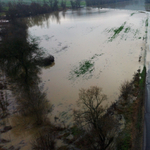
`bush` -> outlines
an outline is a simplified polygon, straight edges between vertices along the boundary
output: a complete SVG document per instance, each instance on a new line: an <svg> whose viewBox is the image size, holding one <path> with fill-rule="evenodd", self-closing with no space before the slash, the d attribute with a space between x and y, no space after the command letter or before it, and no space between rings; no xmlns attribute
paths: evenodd
<svg viewBox="0 0 150 150"><path fill-rule="evenodd" d="M122 96L124 100L127 100L129 95L132 90L132 86L130 82L128 81L124 81L123 85L122 83L120 89L121 96Z"/></svg>
<svg viewBox="0 0 150 150"><path fill-rule="evenodd" d="M47 133L49 134L40 135L40 137L35 140L32 144L32 149L35 150L54 150L55 148L55 144L54 137L51 133Z"/></svg>

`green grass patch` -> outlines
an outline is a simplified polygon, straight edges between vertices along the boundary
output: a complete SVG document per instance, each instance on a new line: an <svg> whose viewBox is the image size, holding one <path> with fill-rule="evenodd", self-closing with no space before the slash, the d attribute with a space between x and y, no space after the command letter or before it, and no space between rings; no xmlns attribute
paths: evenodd
<svg viewBox="0 0 150 150"><path fill-rule="evenodd" d="M121 136L118 143L119 143L117 146L117 150L128 150L132 147L130 147L131 143L130 145L131 141L131 138L130 131L123 131L121 134Z"/></svg>
<svg viewBox="0 0 150 150"><path fill-rule="evenodd" d="M86 60L85 62L79 64L79 67L74 70L74 75L75 73L76 77L80 77L78 76L83 75L88 72L91 73L93 70L94 63L93 63L90 61Z"/></svg>
<svg viewBox="0 0 150 150"><path fill-rule="evenodd" d="M96 58L98 56L102 56L104 53L100 54L96 54L92 57L90 58L92 59Z"/></svg>
<svg viewBox="0 0 150 150"><path fill-rule="evenodd" d="M146 27L148 27L148 19L146 19L145 24Z"/></svg>
<svg viewBox="0 0 150 150"><path fill-rule="evenodd" d="M132 13L131 16L132 16L136 13Z"/></svg>
<svg viewBox="0 0 150 150"><path fill-rule="evenodd" d="M124 33L128 33L129 32L131 28L129 27L125 28L125 29Z"/></svg>
<svg viewBox="0 0 150 150"><path fill-rule="evenodd" d="M74 80L78 78L78 77L82 77L88 79L92 76L92 73L94 69L94 62L93 62L90 60L86 60L84 61L79 63L79 66L75 67L74 69L70 71L69 80Z"/></svg>
<svg viewBox="0 0 150 150"><path fill-rule="evenodd" d="M86 2L85 1L81 1L80 4L82 6L86 6Z"/></svg>
<svg viewBox="0 0 150 150"><path fill-rule="evenodd" d="M139 85L142 90L143 89L145 84L146 72L146 67L144 65L142 72L140 74L141 80L140 78Z"/></svg>
<svg viewBox="0 0 150 150"><path fill-rule="evenodd" d="M92 74L94 70L94 63L95 65L94 59L98 57L103 55L105 53L100 53L102 54L94 54L89 60L85 60L81 62L80 61L78 66L74 66L74 68L70 71L69 80L73 80L79 78L77 77L82 77L84 79L88 79L92 77Z"/></svg>
<svg viewBox="0 0 150 150"><path fill-rule="evenodd" d="M119 33L123 30L126 23L125 21L123 24L124 25L122 25L118 28L114 29L113 32L114 32L112 37L109 38L109 42L111 42L117 37Z"/></svg>

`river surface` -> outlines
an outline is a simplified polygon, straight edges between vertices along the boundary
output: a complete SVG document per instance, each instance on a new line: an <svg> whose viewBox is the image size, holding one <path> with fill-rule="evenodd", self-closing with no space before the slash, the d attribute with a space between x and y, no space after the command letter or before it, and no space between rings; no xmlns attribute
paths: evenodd
<svg viewBox="0 0 150 150"><path fill-rule="evenodd" d="M131 80L135 72L140 68L142 69L144 63L146 31L145 22L147 18L147 14L140 11L108 9L104 8L103 9L93 8L84 8L79 10L69 10L65 12L56 13L51 15L40 16L28 19L28 31L30 35L36 38L40 41L40 47L46 48L46 53L52 54L55 58L55 63L50 67L42 69L42 75L41 75L44 87L47 92L47 97L54 106L53 115L65 120L70 118L67 114L76 108L76 102L78 98L78 93L81 88L88 88L91 86L95 86L102 87L104 93L108 96L108 101L106 102L109 106L113 102L118 99L120 85L126 80ZM140 62L138 61L141 56Z"/></svg>

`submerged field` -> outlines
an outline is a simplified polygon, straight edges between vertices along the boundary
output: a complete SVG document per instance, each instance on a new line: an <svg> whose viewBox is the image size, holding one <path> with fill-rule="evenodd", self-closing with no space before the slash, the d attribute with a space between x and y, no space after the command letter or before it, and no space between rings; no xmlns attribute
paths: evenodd
<svg viewBox="0 0 150 150"><path fill-rule="evenodd" d="M28 99L30 104L35 97L37 103L32 103L33 109L36 105L38 106L35 110L31 109L32 114L24 115L18 115L24 110L28 111L28 105L19 105L18 111L15 111L15 99L8 88L8 93L6 91L6 100L8 94L10 115L5 119L1 120L2 145L7 149L12 148L12 144L16 148L18 147L22 150L31 149L31 143L38 137L36 133L40 133L49 131L53 136L53 131L61 130L60 126L67 127L67 124L73 124L72 117L73 110L77 108L76 102L79 98L79 90L83 88L87 89L91 86L97 86L102 88L103 93L107 95L108 100L103 103L109 105L117 100L120 94L120 88L123 83L127 83L134 77L136 83L132 83L133 89L129 88L129 90L132 94L133 99L129 95L129 101L124 103L121 100L115 103L108 110L109 114L114 105L119 115L124 117L119 118L125 126L124 120L132 122L135 127L137 122L137 129L141 131L140 127L142 123L141 111L140 98L139 100L138 84L144 83L145 68L143 69L145 62L147 36L148 16L145 12L137 11L118 10L106 9L86 8L77 10L62 12L58 12L51 14L46 14L29 18L25 18L28 28L28 33L31 39L33 36L40 44L47 54L52 54L55 58L55 62L50 66L41 69L37 65L33 65L34 61L27 56L25 60L29 63L28 67L31 67L29 77L32 77L30 99L26 98L22 89L16 87L18 93L15 98L20 95L22 90L23 97L20 98L21 102L26 102ZM121 134L123 145L131 145L130 137L139 136L135 129L132 131L131 125L127 125ZM35 113L42 115L43 125L34 126L36 118L33 114ZM62 131L65 136L72 134L74 137L77 131L75 127L70 126L70 133L66 132L67 135ZM55 145L59 146L63 145L60 132ZM132 136L124 135L124 130L127 134L126 130L132 132L133 132ZM144 72L142 74L138 73L138 81L134 73L139 71L139 69ZM37 74L41 76L42 82L36 82L38 79ZM17 78L13 83L20 84L20 80ZM35 81L37 91L33 89L34 81ZM50 107L47 102L48 99L52 105L52 107ZM3 127L7 127L8 131L3 130ZM42 96L47 97L47 99L42 99ZM46 117L43 117L43 113L46 113ZM137 111L141 112L136 116ZM132 100L138 99L137 102ZM8 50L12 51L12 47ZM44 54L42 50L40 54ZM141 79L139 83L139 75ZM132 112L133 109L138 110ZM47 118L47 113L50 115ZM56 128L51 123L57 126ZM41 100L37 102L38 98ZM42 108L41 103L44 104ZM137 91L133 90L137 88Z"/></svg>
<svg viewBox="0 0 150 150"><path fill-rule="evenodd" d="M83 88L87 88L95 85L103 88L103 92L108 96L107 104L109 105L113 102L118 99L119 88L122 82L126 80L131 80L133 75L138 69L143 67L145 56L145 52L146 26L147 14L143 12L122 10L100 9L83 9L75 11L60 12L58 15L54 14L47 17L41 16L29 19L28 22L30 35L36 37L40 42L40 46L45 48L49 54L55 55L55 64L49 68L43 69L42 75L43 85L47 91L47 95L54 107L53 116L57 116L63 120L70 119L70 115L72 111L76 106L76 101L78 98L79 89Z"/></svg>

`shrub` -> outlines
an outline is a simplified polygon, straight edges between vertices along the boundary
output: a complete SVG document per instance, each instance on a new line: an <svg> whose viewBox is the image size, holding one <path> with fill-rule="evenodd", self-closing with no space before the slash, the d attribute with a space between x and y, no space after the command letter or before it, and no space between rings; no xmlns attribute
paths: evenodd
<svg viewBox="0 0 150 150"><path fill-rule="evenodd" d="M40 137L35 140L32 144L32 149L35 150L51 150L55 149L55 143L53 134L49 133L48 134L40 135Z"/></svg>
<svg viewBox="0 0 150 150"><path fill-rule="evenodd" d="M132 90L132 86L129 81L124 81L123 85L122 83L120 89L121 96L122 96L124 100L127 100L129 95Z"/></svg>

